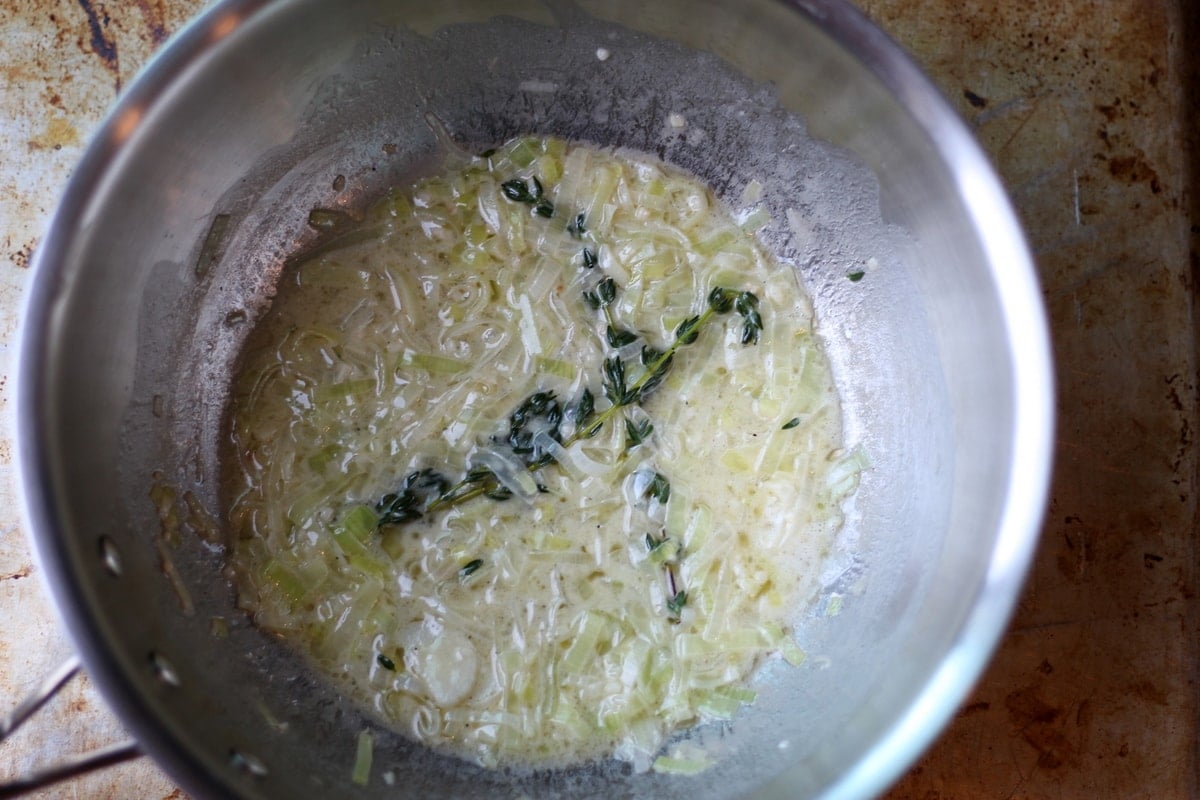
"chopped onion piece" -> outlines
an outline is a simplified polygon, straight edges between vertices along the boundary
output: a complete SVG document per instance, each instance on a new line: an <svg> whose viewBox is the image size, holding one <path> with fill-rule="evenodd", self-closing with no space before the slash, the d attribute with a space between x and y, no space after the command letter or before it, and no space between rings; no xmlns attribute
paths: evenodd
<svg viewBox="0 0 1200 800"><path fill-rule="evenodd" d="M358 734L355 760L351 776L352 782L361 786L368 786L373 758L373 739L370 733L365 730Z"/></svg>
<svg viewBox="0 0 1200 800"><path fill-rule="evenodd" d="M536 479L518 458L494 449L481 448L474 455L472 461L475 466L486 467L494 474L499 483L525 502L530 504L539 493Z"/></svg>
<svg viewBox="0 0 1200 800"><path fill-rule="evenodd" d="M588 476L599 477L611 472L612 466L592 460L583 451L583 442L578 442L567 448L556 441L545 431L540 431L533 436L533 443L536 450L553 456L556 462L566 470L573 480L582 481Z"/></svg>
<svg viewBox="0 0 1200 800"><path fill-rule="evenodd" d="M688 759L660 756L653 762L653 770L660 773L690 776L699 774L710 768L714 762L706 759Z"/></svg>
<svg viewBox="0 0 1200 800"><path fill-rule="evenodd" d="M538 356L543 354L542 346L537 329L536 320L530 304L529 294L522 294L518 300L521 313L520 324L521 338L528 356Z"/></svg>
<svg viewBox="0 0 1200 800"><path fill-rule="evenodd" d="M761 206L756 208L748 214L740 221L739 226L748 233L754 233L769 223L771 219L769 212Z"/></svg>

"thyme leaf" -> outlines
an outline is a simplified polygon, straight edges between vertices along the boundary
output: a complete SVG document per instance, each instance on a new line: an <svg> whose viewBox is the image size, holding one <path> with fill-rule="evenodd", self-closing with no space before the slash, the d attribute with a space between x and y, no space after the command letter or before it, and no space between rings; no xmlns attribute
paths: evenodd
<svg viewBox="0 0 1200 800"><path fill-rule="evenodd" d="M568 224L566 229L569 234L575 238L580 238L586 231L585 218L585 214L581 212ZM585 267L586 265L586 256L585 258Z"/></svg>
<svg viewBox="0 0 1200 800"><path fill-rule="evenodd" d="M597 255L591 248L584 248L582 251L582 264L585 269L594 269L598 263Z"/></svg>
<svg viewBox="0 0 1200 800"><path fill-rule="evenodd" d="M644 401L664 380L673 362L673 353L652 363L652 369L648 370L639 389L637 398L638 402Z"/></svg>
<svg viewBox="0 0 1200 800"><path fill-rule="evenodd" d="M763 325L761 317L758 311L758 298L751 292L743 291L738 294L735 303L736 310L743 319L743 330L741 341L742 345L757 344Z"/></svg>
<svg viewBox="0 0 1200 800"><path fill-rule="evenodd" d="M466 578L472 575L483 565L483 561L480 559L475 559L468 562L459 569L459 578Z"/></svg>
<svg viewBox="0 0 1200 800"><path fill-rule="evenodd" d="M715 287L710 293L708 297L708 305L716 314L724 314L729 312L734 305L736 294L730 290L719 287Z"/></svg>
<svg viewBox="0 0 1200 800"><path fill-rule="evenodd" d="M510 201L528 204L533 206L533 213L546 218L554 216L554 207L552 203L544 198L544 188L539 179L535 176L527 182L519 178L514 178L502 183L500 188L504 196Z"/></svg>
<svg viewBox="0 0 1200 800"><path fill-rule="evenodd" d="M585 387L577 403L571 407L568 412L569 417L575 422L577 432L588 422L595 412L594 397L589 388Z"/></svg>
<svg viewBox="0 0 1200 800"><path fill-rule="evenodd" d="M682 609L687 605L687 592L684 590L678 590L667 602L667 609L671 617L675 622L680 620Z"/></svg>
<svg viewBox="0 0 1200 800"><path fill-rule="evenodd" d="M798 417L794 417L791 419L782 426L781 430L788 430L792 429L796 427L800 424L800 420Z"/></svg>
<svg viewBox="0 0 1200 800"><path fill-rule="evenodd" d="M626 417L626 437L625 452L629 451L645 442L649 438L653 431L653 425L650 419L644 419L639 422L635 422Z"/></svg>
<svg viewBox="0 0 1200 800"><path fill-rule="evenodd" d="M534 453L533 438L539 430L547 430L556 441L562 440L559 427L563 417L563 411L553 392L536 392L525 399L511 415L509 421L509 433L505 440L515 455L528 455Z"/></svg>
<svg viewBox="0 0 1200 800"><path fill-rule="evenodd" d="M600 307L606 307L612 304L616 296L616 285L614 280L610 277L602 280L597 284L596 291L597 296L600 302Z"/></svg>
<svg viewBox="0 0 1200 800"><path fill-rule="evenodd" d="M445 492L450 482L441 474L431 469L421 469L411 473L404 478L398 491L386 494L375 505L379 525L401 524L423 517L425 502L432 496L439 496Z"/></svg>
<svg viewBox="0 0 1200 800"><path fill-rule="evenodd" d="M513 492L509 488L497 485L482 493L488 498L497 501L504 501L509 499L513 496Z"/></svg>
<svg viewBox="0 0 1200 800"><path fill-rule="evenodd" d="M688 345L694 343L698 337L701 320L701 316L693 316L680 323L675 332L676 341L682 345Z"/></svg>
<svg viewBox="0 0 1200 800"><path fill-rule="evenodd" d="M390 671L396 671L396 666L394 661L383 653L379 653L376 660L381 667Z"/></svg>
<svg viewBox="0 0 1200 800"><path fill-rule="evenodd" d="M588 305L595 309L606 309L615 300L616 294L616 286L615 281L611 278L605 278L596 285L595 290L590 292L584 291L583 296Z"/></svg>
<svg viewBox="0 0 1200 800"><path fill-rule="evenodd" d="M378 525L397 525L420 518L423 514L420 498L414 493L409 490L396 493L387 493L376 503L375 510L378 515Z"/></svg>
<svg viewBox="0 0 1200 800"><path fill-rule="evenodd" d="M426 468L413 472L406 477L402 485L404 490L415 489L421 490L434 489L439 494L445 490L449 483L445 476L431 469Z"/></svg>
<svg viewBox="0 0 1200 800"><path fill-rule="evenodd" d="M628 392L626 382L624 362L619 356L612 356L604 360L603 369L605 378L603 385L604 392L614 407L625 405Z"/></svg>
<svg viewBox="0 0 1200 800"><path fill-rule="evenodd" d="M655 472L648 486L644 492L644 496L651 498L664 505L668 502L670 495L670 484L667 478L660 473Z"/></svg>
<svg viewBox="0 0 1200 800"><path fill-rule="evenodd" d="M537 202L526 182L520 179L515 178L501 184L501 190L505 197L511 201L516 202L530 203Z"/></svg>
<svg viewBox="0 0 1200 800"><path fill-rule="evenodd" d="M463 479L463 484L471 484L478 483L485 480L493 475L492 471L485 467L476 467L471 469Z"/></svg>
<svg viewBox="0 0 1200 800"><path fill-rule="evenodd" d="M606 339L610 347L619 348L634 342L639 338L638 334L629 331L616 328L612 325L608 325L606 331Z"/></svg>

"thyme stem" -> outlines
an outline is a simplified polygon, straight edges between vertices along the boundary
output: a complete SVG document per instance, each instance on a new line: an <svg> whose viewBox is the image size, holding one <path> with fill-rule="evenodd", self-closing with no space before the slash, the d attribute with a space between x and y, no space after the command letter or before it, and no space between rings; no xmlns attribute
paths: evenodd
<svg viewBox="0 0 1200 800"><path fill-rule="evenodd" d="M589 437L599 430L625 407L640 399L642 390L659 371L664 369L681 346L690 343L677 338L669 347L651 361L643 374L628 387L627 394L632 398L627 402L615 402L608 408L600 412L592 421L576 430L561 443L565 449L586 436L585 431ZM709 306L699 317L693 329L697 330L717 313Z"/></svg>
<svg viewBox="0 0 1200 800"><path fill-rule="evenodd" d="M425 510L425 514L455 505L485 494L498 486L498 482L487 485L477 482L472 482L464 478L430 503ZM455 493L468 486L472 487L459 495Z"/></svg>
<svg viewBox="0 0 1200 800"><path fill-rule="evenodd" d="M701 313L686 320L677 327L673 341L661 352L647 347L643 349L644 371L631 383L625 384L624 362L616 355L605 361L606 382L605 391L612 403L609 407L591 417L591 394L585 390L588 411L581 413L571 434L557 441L566 449L582 439L591 438L626 407L643 401L663 380L680 348L695 342L704 326L715 316L727 313L736 307L744 322L742 343L756 344L762 323L757 311L757 298L748 292L737 292L719 287L712 290ZM430 470L418 471L405 480L403 494L387 495L376 508L386 511L379 524L399 524L483 496L503 501L512 495L491 470L476 468L452 485ZM561 417L561 412L551 393L537 393L514 413L510 438L517 435L518 421L553 406L556 426ZM616 289L610 278L605 284L589 302L602 310L610 331L615 327L610 308ZM526 469L533 474L556 461L551 455L544 454L526 464ZM432 486L437 489L435 496L422 508L418 507L421 497L416 491L428 491Z"/></svg>
<svg viewBox="0 0 1200 800"><path fill-rule="evenodd" d="M468 477L461 480L440 495L427 506L425 513L441 510L483 495L499 484L490 480L485 482L473 481ZM603 411L588 423L580 425L562 441L562 446L566 448L581 440L595 434L625 407L631 402L615 403ZM686 342L678 338L672 344L648 365L644 373L628 387L628 393L636 399L640 399L640 393L652 377L668 363L674 355ZM707 307L693 327L697 331L717 313L713 308ZM547 461L529 466L530 472L536 472L553 462ZM612 323L608 308L604 310ZM468 491L459 492L470 485Z"/></svg>

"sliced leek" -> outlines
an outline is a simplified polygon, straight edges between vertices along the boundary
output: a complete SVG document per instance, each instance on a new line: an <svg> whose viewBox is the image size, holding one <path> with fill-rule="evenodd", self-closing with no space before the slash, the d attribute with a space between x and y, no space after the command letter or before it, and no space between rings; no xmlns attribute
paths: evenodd
<svg viewBox="0 0 1200 800"><path fill-rule="evenodd" d="M524 136L474 160L456 156L448 170L398 189L369 212L364 235L346 235L299 266L252 337L234 396L226 479L236 533L231 555L240 603L262 627L289 640L353 697L403 734L485 765L552 766L615 754L640 770L696 775L712 763L703 753L661 752L671 734L698 721L735 717L756 695L746 684L763 659L805 660L790 623L812 600L846 500L868 463L861 449L843 450L837 395L796 275L773 260L753 237L771 218L757 205L734 216L696 181L648 158ZM641 348L663 352L716 286L757 295L763 324L750 348L738 314L711 319L694 342L676 353L663 381L642 403L613 408L602 389L605 360L620 355L628 364L628 386L650 373ZM565 408L587 388L602 427L572 440L578 421L531 432L530 448L552 466L531 470L503 446L511 413L534 392L554 392ZM492 490L419 519L405 519L403 491L431 493L481 467L497 477ZM351 778L364 784L370 776L372 737L363 735ZM618 290L601 311L583 299L605 279ZM640 337L610 345L609 325Z"/></svg>

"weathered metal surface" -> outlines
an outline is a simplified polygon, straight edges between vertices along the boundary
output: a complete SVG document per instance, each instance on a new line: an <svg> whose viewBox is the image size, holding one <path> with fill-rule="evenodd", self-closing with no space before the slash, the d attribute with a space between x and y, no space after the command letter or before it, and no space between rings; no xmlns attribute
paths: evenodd
<svg viewBox="0 0 1200 800"><path fill-rule="evenodd" d="M891 798L1191 797L1196 795L1195 584L1197 373L1193 311L1197 235L1195 135L1196 75L1184 44L1199 25L1179 4L1162 0L1054 3L941 0L863 0L862 6L921 62L978 132L1010 188L1036 251L1054 331L1059 381L1059 450L1052 501L1037 562L1016 618L992 668L939 743L892 792ZM0 441L0 701L11 702L69 651L33 569L16 508L10 429L12 358L28 262L68 173L103 113L157 46L205 4L198 0L140 0L105 4L87 0L9 0L0 9L0 407L7 423ZM0 779L65 751L114 741L123 734L86 681L76 683L0 751ZM147 761L37 794L37 798L177 798L183 795Z"/></svg>
<svg viewBox="0 0 1200 800"><path fill-rule="evenodd" d="M118 94L165 39L205 4L196 0L116 0L104 4L93 0L6 0L0 6L0 255L0 409L5 422L0 444L0 710L5 711L71 651L33 566L18 512L12 446L11 403L16 336L29 262L59 195L90 134ZM78 678L0 749L0 780L20 774L64 754L109 744L127 737L85 677ZM182 794L147 758L32 795L40 800L63 798L183 798Z"/></svg>
<svg viewBox="0 0 1200 800"><path fill-rule="evenodd" d="M1149 0L1050 3L866 1L866 11L913 53L971 123L1008 184L1034 248L1051 319L1059 382L1057 462L1049 512L1034 569L1009 634L981 684L938 744L893 791L891 798L1188 798L1196 796L1196 551L1196 345L1193 313L1196 228L1195 138L1194 58L1186 32L1195 5Z"/></svg>

